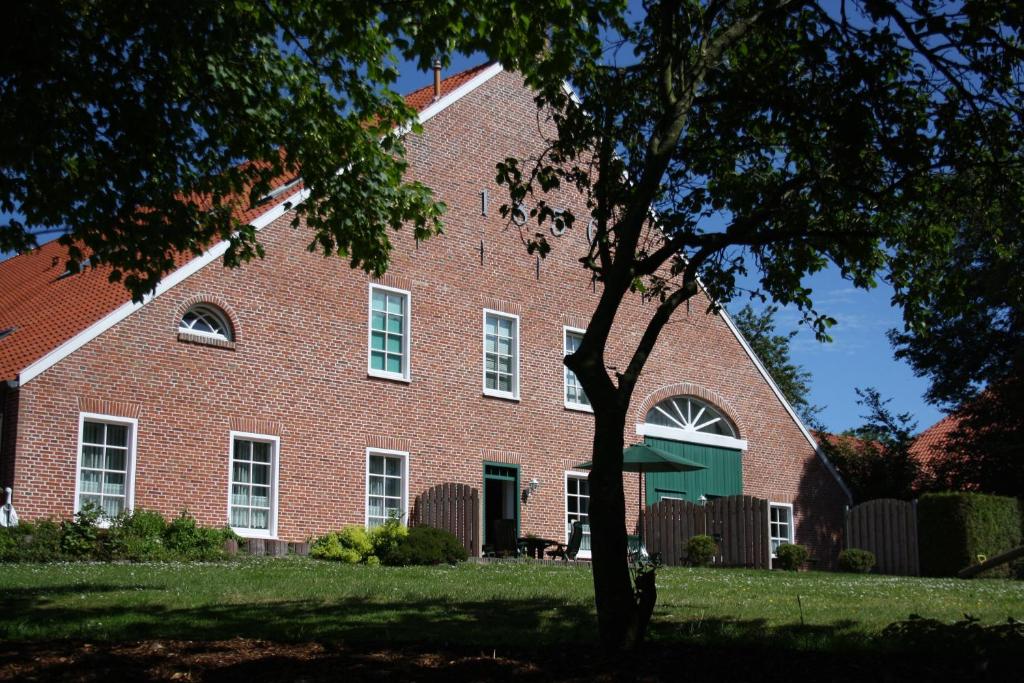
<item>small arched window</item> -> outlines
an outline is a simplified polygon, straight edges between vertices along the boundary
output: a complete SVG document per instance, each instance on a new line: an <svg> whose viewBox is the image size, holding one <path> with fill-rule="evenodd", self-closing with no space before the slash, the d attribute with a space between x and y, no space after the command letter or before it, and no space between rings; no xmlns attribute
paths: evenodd
<svg viewBox="0 0 1024 683"><path fill-rule="evenodd" d="M724 415L710 404L690 396L677 396L660 401L648 411L645 420L646 424L670 428L690 433L697 433L737 438L736 429Z"/></svg>
<svg viewBox="0 0 1024 683"><path fill-rule="evenodd" d="M179 332L188 333L225 341L233 341L233 331L226 315L217 307L207 304L196 304L187 310L179 323Z"/></svg>

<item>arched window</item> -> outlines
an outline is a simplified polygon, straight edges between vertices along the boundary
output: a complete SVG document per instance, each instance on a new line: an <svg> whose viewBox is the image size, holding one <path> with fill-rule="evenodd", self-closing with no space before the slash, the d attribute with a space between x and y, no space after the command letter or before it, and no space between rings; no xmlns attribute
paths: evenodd
<svg viewBox="0 0 1024 683"><path fill-rule="evenodd" d="M692 396L674 396L659 402L648 411L644 423L637 428L638 434L666 438L680 441L743 449L746 449L746 442L740 439L735 425L718 409L706 402Z"/></svg>
<svg viewBox="0 0 1024 683"><path fill-rule="evenodd" d="M179 332L183 332L226 341L233 341L233 331L226 315L217 307L207 304L195 304L183 316L179 325Z"/></svg>

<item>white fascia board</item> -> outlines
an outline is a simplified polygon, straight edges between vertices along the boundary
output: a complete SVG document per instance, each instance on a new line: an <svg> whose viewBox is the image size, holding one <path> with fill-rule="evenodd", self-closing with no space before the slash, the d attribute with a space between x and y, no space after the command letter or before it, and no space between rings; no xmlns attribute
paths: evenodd
<svg viewBox="0 0 1024 683"><path fill-rule="evenodd" d="M769 373L734 323L724 307L720 307L719 314L722 318L749 358L804 436L826 468L832 475L847 497L849 504L853 502L852 493L822 449L811 434ZM701 290L705 289L701 283Z"/></svg>
<svg viewBox="0 0 1024 683"><path fill-rule="evenodd" d="M465 83L446 95L437 100L421 111L417 120L422 124L467 95L504 70L500 63L495 63L485 69Z"/></svg>
<svg viewBox="0 0 1024 683"><path fill-rule="evenodd" d="M228 245L227 241L222 241L162 279L153 292L145 296L141 302L127 302L26 367L18 375L17 385L23 385L68 356L151 301L223 255ZM423 110L418 117L419 122L423 123L464 97L504 70L500 63L495 63L465 83ZM310 189L304 188L275 205L249 223L258 231L310 197Z"/></svg>

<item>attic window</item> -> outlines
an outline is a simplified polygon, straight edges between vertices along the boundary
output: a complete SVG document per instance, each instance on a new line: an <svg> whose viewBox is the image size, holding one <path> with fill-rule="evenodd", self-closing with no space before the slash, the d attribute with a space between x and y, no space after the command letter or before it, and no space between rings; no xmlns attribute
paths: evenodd
<svg viewBox="0 0 1024 683"><path fill-rule="evenodd" d="M69 268L67 269L56 278L59 280L64 279L76 273L81 272L87 268L91 265L91 258L86 258L79 264L77 270L73 271Z"/></svg>
<svg viewBox="0 0 1024 683"><path fill-rule="evenodd" d="M15 331L16 327L7 327L9 328L0 329L0 340L5 338Z"/></svg>
<svg viewBox="0 0 1024 683"><path fill-rule="evenodd" d="M210 339L229 342L233 341L233 331L226 315L220 309L208 304L195 304L183 315L178 328L178 332Z"/></svg>

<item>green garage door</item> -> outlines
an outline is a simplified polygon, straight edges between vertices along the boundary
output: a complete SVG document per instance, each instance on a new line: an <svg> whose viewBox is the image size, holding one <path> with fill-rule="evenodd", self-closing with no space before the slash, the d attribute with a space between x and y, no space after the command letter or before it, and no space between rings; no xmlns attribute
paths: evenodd
<svg viewBox="0 0 1024 683"><path fill-rule="evenodd" d="M664 498L676 498L697 503L702 494L708 498L738 495L742 494L742 474L741 451L734 449L680 442L645 436L645 443L704 465L707 469L688 472L646 474L646 504L651 505Z"/></svg>

